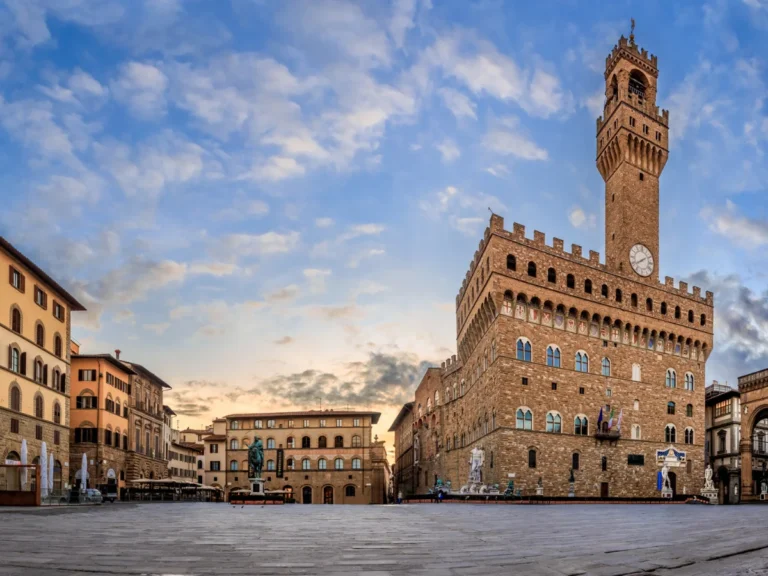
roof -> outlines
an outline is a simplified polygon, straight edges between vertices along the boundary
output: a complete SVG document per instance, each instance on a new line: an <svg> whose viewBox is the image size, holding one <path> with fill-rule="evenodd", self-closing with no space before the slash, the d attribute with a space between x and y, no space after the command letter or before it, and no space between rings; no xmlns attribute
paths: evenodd
<svg viewBox="0 0 768 576"><path fill-rule="evenodd" d="M163 409L165 413L170 415L175 416L177 415L169 406L165 405L163 405Z"/></svg>
<svg viewBox="0 0 768 576"><path fill-rule="evenodd" d="M172 445L202 453L204 452L203 446L194 443L182 442L177 442L173 441Z"/></svg>
<svg viewBox="0 0 768 576"><path fill-rule="evenodd" d="M186 429L181 431L181 433L188 433L205 434L209 434L213 433L209 430L201 429L196 429L188 428Z"/></svg>
<svg viewBox="0 0 768 576"><path fill-rule="evenodd" d="M390 427L388 431L394 432L396 428L400 425L401 421L405 418L405 416L413 410L414 402L408 402L402 406L397 416Z"/></svg>
<svg viewBox="0 0 768 576"><path fill-rule="evenodd" d="M142 373L144 376L154 380L158 383L164 388L171 389L171 386L164 381L156 375L147 369L143 366L137 363L128 361L121 361L121 362L128 365L137 370L137 373Z"/></svg>
<svg viewBox="0 0 768 576"><path fill-rule="evenodd" d="M135 375L136 372L110 354L77 354L73 356L73 361L76 359L90 359L105 360L121 371L130 375Z"/></svg>
<svg viewBox="0 0 768 576"><path fill-rule="evenodd" d="M224 435L218 435L212 434L208 436L207 436L203 439L205 442L212 441L226 441L228 436Z"/></svg>
<svg viewBox="0 0 768 576"><path fill-rule="evenodd" d="M372 417L372 424L377 424L381 415L381 412L367 411L341 410L342 411L332 410L312 410L308 411L295 411L264 413L247 413L227 415L224 419L247 418L277 418L310 416L315 417L326 416L330 417L341 416L363 416L368 415Z"/></svg>
<svg viewBox="0 0 768 576"><path fill-rule="evenodd" d="M84 311L87 309L81 304L67 291L51 277L17 249L7 240L0 235L0 248L2 248L26 267L57 292L70 306L73 311Z"/></svg>

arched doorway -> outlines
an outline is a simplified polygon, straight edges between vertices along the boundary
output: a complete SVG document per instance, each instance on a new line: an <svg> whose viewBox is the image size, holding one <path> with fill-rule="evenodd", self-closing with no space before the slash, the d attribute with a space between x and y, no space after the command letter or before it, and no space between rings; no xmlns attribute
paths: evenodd
<svg viewBox="0 0 768 576"><path fill-rule="evenodd" d="M768 482L768 409L762 409L755 415L750 433L750 445L752 457L752 465L751 478L749 475L747 480L751 480L752 492L753 496L758 496L762 493L761 485ZM742 467L742 476L744 476L744 467Z"/></svg>
<svg viewBox="0 0 768 576"><path fill-rule="evenodd" d="M323 504L334 504L333 486L325 486L323 490Z"/></svg>
<svg viewBox="0 0 768 576"><path fill-rule="evenodd" d="M356 486L352 485L348 485L344 487L344 498L343 503L351 503L355 501L356 493Z"/></svg>
<svg viewBox="0 0 768 576"><path fill-rule="evenodd" d="M312 489L310 486L306 486L302 488L302 504L312 504Z"/></svg>
<svg viewBox="0 0 768 576"><path fill-rule="evenodd" d="M10 468L6 468L6 490L13 491L17 491L21 489L20 482L20 473L16 470ZM17 452L11 451L6 458L6 463L16 463L20 464L21 460L19 455Z"/></svg>
<svg viewBox="0 0 768 576"><path fill-rule="evenodd" d="M676 473L669 470L668 475L669 479L670 487L673 493L673 496L677 494Z"/></svg>

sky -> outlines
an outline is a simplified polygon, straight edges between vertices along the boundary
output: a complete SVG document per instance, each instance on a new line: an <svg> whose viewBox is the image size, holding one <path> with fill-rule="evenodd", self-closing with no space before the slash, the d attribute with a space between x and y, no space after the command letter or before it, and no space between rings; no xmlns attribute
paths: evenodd
<svg viewBox="0 0 768 576"><path fill-rule="evenodd" d="M281 0L0 0L0 232L71 290L89 311L74 315L73 336L89 354L122 350L122 357L142 363L173 385L165 400L179 415L179 425L198 427L228 413L288 409L359 408L383 412L375 432L383 437L402 403L409 401L425 369L455 354L455 298L492 210L513 222L604 253L603 182L595 167L595 121L602 109L605 59L634 16L636 43L659 57L659 106L670 111L671 153L661 180L661 274L715 291L715 347L707 366L707 379L734 384L738 375L768 366L768 304L766 286L768 150L768 0L689 2L505 2L501 0Z"/></svg>

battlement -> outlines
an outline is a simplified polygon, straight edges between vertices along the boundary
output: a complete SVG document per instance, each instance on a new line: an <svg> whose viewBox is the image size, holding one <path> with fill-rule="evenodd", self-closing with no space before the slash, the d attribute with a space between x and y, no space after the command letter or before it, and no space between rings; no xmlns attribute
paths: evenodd
<svg viewBox="0 0 768 576"><path fill-rule="evenodd" d="M606 273L615 274L605 264L600 262L600 253L590 249L588 258L582 257L582 246L572 243L570 253L564 250L564 241L554 237L551 246L546 244L546 235L539 231L534 231L533 238L526 238L525 234L526 230L525 225L514 222L511 232L504 229L504 217L492 213L489 225L485 230L483 238L480 243L463 281L462 286L456 298L456 307L459 308L475 270L479 265L484 250L492 234L538 250ZM711 306L715 305L712 291L706 291L705 296L701 297L701 287L692 286L692 292L689 292L687 283L681 280L675 288L673 277L665 277L664 283L659 282L657 287L669 293Z"/></svg>
<svg viewBox="0 0 768 576"><path fill-rule="evenodd" d="M649 54L647 50L639 48L634 41L633 35L628 39L622 35L619 40L618 44L613 47L610 55L606 57L606 67L605 78L607 79L615 63L622 55L655 77L658 77L658 60L656 55Z"/></svg>
<svg viewBox="0 0 768 576"><path fill-rule="evenodd" d="M669 128L669 110L665 109L660 109L660 107L655 105L650 105L647 101L642 104L638 104L638 107L644 108L647 114L652 118L665 127ZM602 115L597 118L596 123L596 134L600 132L610 116L620 103L620 99L616 98L606 104L605 109L605 117ZM632 102L632 96L628 95L629 102Z"/></svg>
<svg viewBox="0 0 768 576"><path fill-rule="evenodd" d="M448 375L454 372L459 369L461 364L456 355L454 354L449 358L445 361L441 363L441 370L444 376Z"/></svg>

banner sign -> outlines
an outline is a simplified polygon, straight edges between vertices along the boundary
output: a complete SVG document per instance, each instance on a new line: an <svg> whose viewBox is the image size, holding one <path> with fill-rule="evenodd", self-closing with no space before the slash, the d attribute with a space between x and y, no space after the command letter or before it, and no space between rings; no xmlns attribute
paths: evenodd
<svg viewBox="0 0 768 576"><path fill-rule="evenodd" d="M282 448L277 450L276 474L276 478L283 478L284 460L284 451Z"/></svg>

